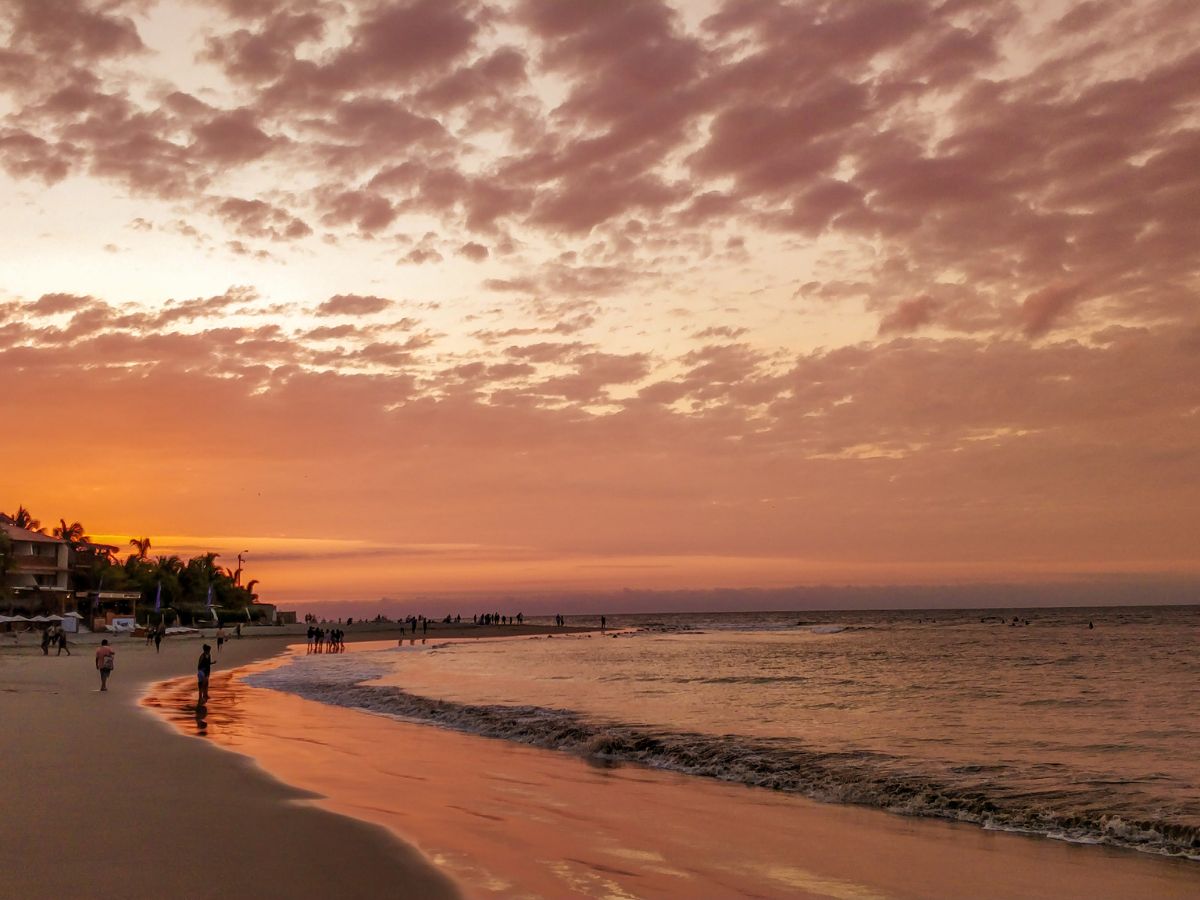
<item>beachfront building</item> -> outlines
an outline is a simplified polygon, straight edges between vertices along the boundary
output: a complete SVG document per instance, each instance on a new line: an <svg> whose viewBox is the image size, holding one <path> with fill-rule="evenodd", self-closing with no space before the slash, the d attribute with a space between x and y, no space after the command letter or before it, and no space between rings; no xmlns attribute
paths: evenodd
<svg viewBox="0 0 1200 900"><path fill-rule="evenodd" d="M143 599L141 593L136 591L97 590L79 590L76 594L76 601L85 621L93 631L109 630L110 626L120 630L133 628L136 623L137 604Z"/></svg>
<svg viewBox="0 0 1200 900"><path fill-rule="evenodd" d="M63 614L67 612L67 603L72 597L70 586L70 546L66 541L17 526L4 516L0 516L0 531L7 539L8 548L7 561L0 586L4 597L0 601L10 612L17 611L33 614Z"/></svg>

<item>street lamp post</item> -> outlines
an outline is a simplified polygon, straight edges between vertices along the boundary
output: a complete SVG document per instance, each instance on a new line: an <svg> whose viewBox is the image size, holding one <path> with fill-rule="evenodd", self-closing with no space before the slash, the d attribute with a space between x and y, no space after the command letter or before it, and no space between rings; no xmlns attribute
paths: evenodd
<svg viewBox="0 0 1200 900"><path fill-rule="evenodd" d="M237 557L238 565L235 573L234 584L240 587L241 581L241 575L243 568L243 557L251 551L248 550L242 550Z"/></svg>

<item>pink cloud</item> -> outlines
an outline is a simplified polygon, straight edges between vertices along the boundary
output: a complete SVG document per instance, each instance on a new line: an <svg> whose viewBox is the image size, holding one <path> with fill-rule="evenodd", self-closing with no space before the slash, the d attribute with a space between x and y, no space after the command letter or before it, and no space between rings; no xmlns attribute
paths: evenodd
<svg viewBox="0 0 1200 900"><path fill-rule="evenodd" d="M456 253L474 262L480 262L488 258L489 252L487 247L476 242L467 242L460 247Z"/></svg>
<svg viewBox="0 0 1200 900"><path fill-rule="evenodd" d="M891 311L881 319L878 330L879 335L911 332L928 324L933 320L933 316L939 304L927 294L902 301Z"/></svg>
<svg viewBox="0 0 1200 900"><path fill-rule="evenodd" d="M277 241L299 239L312 234L312 229L305 222L282 209L260 200L247 200L231 197L216 202L215 212L238 233L248 237Z"/></svg>
<svg viewBox="0 0 1200 900"><path fill-rule="evenodd" d="M1023 330L1029 337L1037 337L1046 333L1077 304L1083 293L1083 286L1078 283L1062 283L1048 286L1030 294L1022 301L1020 312Z"/></svg>
<svg viewBox="0 0 1200 900"><path fill-rule="evenodd" d="M325 316L336 315L368 315L381 312L392 306L392 301L381 297L349 294L339 294L330 298L317 307L316 311L317 315Z"/></svg>
<svg viewBox="0 0 1200 900"><path fill-rule="evenodd" d="M223 164L247 162L265 155L277 142L257 126L253 112L245 108L219 114L192 129L196 141L193 151L200 156Z"/></svg>

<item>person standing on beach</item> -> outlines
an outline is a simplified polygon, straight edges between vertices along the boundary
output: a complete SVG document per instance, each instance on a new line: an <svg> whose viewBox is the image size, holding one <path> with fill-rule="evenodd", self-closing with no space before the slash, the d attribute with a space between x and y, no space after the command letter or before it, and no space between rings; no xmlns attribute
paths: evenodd
<svg viewBox="0 0 1200 900"><path fill-rule="evenodd" d="M155 630L153 637L156 653L160 652L161 643L165 634L165 627L160 624Z"/></svg>
<svg viewBox="0 0 1200 900"><path fill-rule="evenodd" d="M41 648L44 656L48 656L48 652L51 640L50 628L47 628L42 631L41 640Z"/></svg>
<svg viewBox="0 0 1200 900"><path fill-rule="evenodd" d="M100 674L101 684L100 691L107 691L107 681L115 665L115 651L110 647L107 639L103 639L99 648L97 649L95 657L95 665Z"/></svg>
<svg viewBox="0 0 1200 900"><path fill-rule="evenodd" d="M218 629L216 637L217 641L217 655L219 656L224 643L226 639L223 624Z"/></svg>
<svg viewBox="0 0 1200 900"><path fill-rule="evenodd" d="M209 684L212 662L210 653L211 649L210 645L204 644L198 662L197 670L198 690L198 697L197 706L205 706L209 695Z"/></svg>

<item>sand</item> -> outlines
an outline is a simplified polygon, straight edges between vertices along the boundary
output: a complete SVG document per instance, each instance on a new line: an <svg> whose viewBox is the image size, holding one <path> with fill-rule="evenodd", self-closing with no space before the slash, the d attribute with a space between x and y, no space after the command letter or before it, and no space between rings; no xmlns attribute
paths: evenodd
<svg viewBox="0 0 1200 900"><path fill-rule="evenodd" d="M99 694L89 646L73 657L44 659L36 649L0 650L0 758L6 775L0 844L1 894L15 896L186 897L449 896L775 897L906 898L929 897L1192 897L1200 893L1200 865L1096 847L1084 847L848 807L635 767L601 768L572 756L368 716L230 682L215 684L205 739L198 739L190 711L191 677L155 695L179 731L137 704L147 682L193 672L199 641L168 641L160 657L137 641L118 645L118 666L108 694ZM217 672L281 651L295 636L231 641L218 664Z"/></svg>
<svg viewBox="0 0 1200 900"><path fill-rule="evenodd" d="M427 860L384 828L314 807L311 793L282 784L246 757L231 754L204 740L186 739L138 703L149 683L194 672L201 642L198 638L168 638L158 654L141 639L112 638L118 657L108 693L101 693L93 655L101 636L72 637L72 655L43 657L34 637L22 636L18 647L7 634L0 635L0 871L0 895L18 897L372 897L456 897L455 886ZM214 672L279 653L304 631L294 627L227 642ZM515 628L478 629L437 626L437 635L513 633ZM388 632L366 627L350 636L378 639Z"/></svg>

